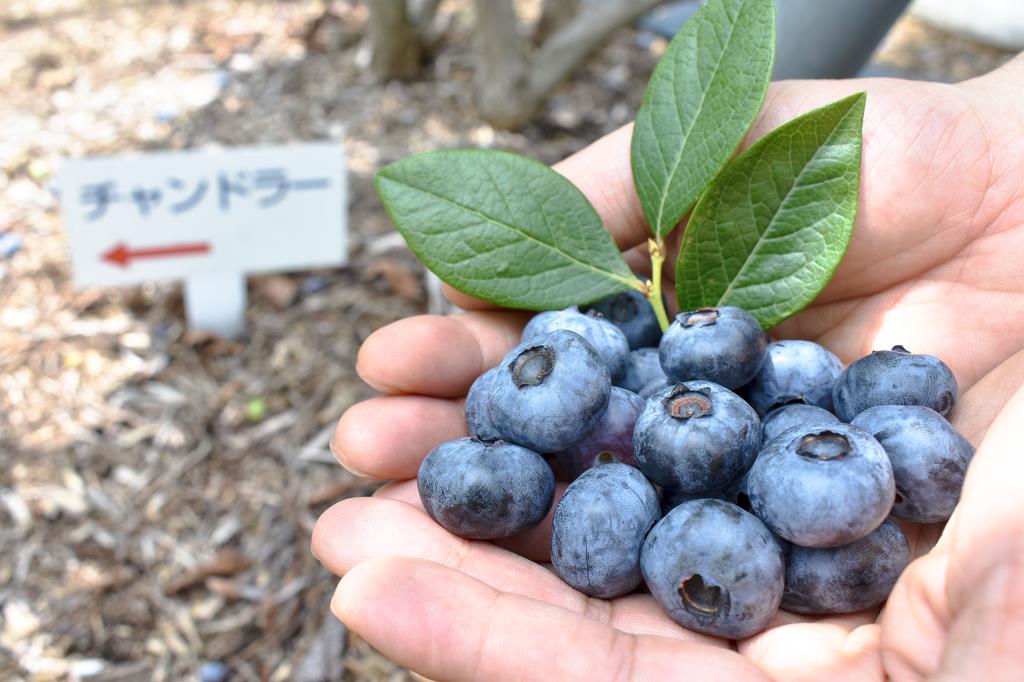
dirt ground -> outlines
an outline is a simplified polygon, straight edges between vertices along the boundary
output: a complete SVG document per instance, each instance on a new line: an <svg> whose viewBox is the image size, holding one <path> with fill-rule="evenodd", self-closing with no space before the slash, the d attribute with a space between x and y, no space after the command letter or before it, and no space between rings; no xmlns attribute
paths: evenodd
<svg viewBox="0 0 1024 682"><path fill-rule="evenodd" d="M366 11L358 2L185 0L10 0L0 11L0 236L21 241L20 251L0 257L0 680L208 680L402 680L411 678L328 615L334 580L307 551L315 517L339 498L370 494L377 484L342 472L326 449L333 423L350 404L371 395L352 369L359 343L377 327L427 309L421 268L395 235L371 188L372 173L383 164L421 150L459 145L496 146L553 162L631 119L661 45L625 29L554 95L535 123L521 133L496 132L476 118L468 85L472 67L464 2L445 2L440 11L452 29L418 82L381 84L366 73L360 39ZM173 284L77 291L72 284L52 173L62 157L125 151L334 139L346 145L351 175L351 262L346 268L250 279L249 338L237 344L192 333L184 328L180 289ZM955 81L988 70L1010 57L904 19L875 60L882 71Z"/></svg>

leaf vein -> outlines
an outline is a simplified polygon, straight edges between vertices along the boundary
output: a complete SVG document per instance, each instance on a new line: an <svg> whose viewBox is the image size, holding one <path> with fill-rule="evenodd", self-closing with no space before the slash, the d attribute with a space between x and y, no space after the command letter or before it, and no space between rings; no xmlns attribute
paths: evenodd
<svg viewBox="0 0 1024 682"><path fill-rule="evenodd" d="M785 194L780 201L769 222L759 236L756 244L748 253L742 265L729 283L726 289L718 299L717 305L723 305L729 298L745 274L751 262L753 262L764 244L764 234L771 232L773 227L776 223L778 216L784 211L786 203L797 189L801 187L800 180L812 165L814 161L818 157L820 152L828 146L828 141L842 125L849 114L849 109L836 121L823 144L819 146L814 155L804 164L787 189ZM790 147L790 153L791 161L794 148Z"/></svg>
<svg viewBox="0 0 1024 682"><path fill-rule="evenodd" d="M671 169L666 178L666 189L662 192L656 217L656 225L652 227L657 233L661 233L661 224L664 218L666 200L669 194L667 186L672 184L672 179L677 171L681 162L689 140L689 136L699 118L711 86L723 61L723 57L730 44L739 20L739 16L742 12L742 8L737 14L736 20L730 24L728 35L725 42L725 47L720 53L719 58L714 65L711 76L708 80L708 87L703 89L695 113L682 137L683 141L677 152ZM672 91L675 99L675 84L673 78ZM678 107L674 107L677 117L679 118Z"/></svg>
<svg viewBox="0 0 1024 682"><path fill-rule="evenodd" d="M611 271L580 260L560 249L555 245L546 242L511 224L488 215L430 190L394 180L392 181L403 185L413 191L419 192L476 217L485 223L500 227L520 236L524 240L533 242L543 247L583 268L588 269L625 284L633 285L630 279ZM446 234L476 227L474 224L448 229Z"/></svg>

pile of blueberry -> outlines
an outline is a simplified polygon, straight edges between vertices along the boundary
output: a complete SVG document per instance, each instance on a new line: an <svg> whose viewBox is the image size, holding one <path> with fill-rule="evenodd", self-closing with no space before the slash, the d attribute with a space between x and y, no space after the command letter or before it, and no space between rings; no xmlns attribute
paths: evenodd
<svg viewBox="0 0 1024 682"><path fill-rule="evenodd" d="M521 343L474 383L465 402L469 436L439 445L424 459L418 475L419 494L429 515L449 531L470 539L497 539L525 531L544 520L554 500L556 478L571 481L554 510L551 555L552 566L567 584L591 596L610 599L633 591L642 583L673 619L691 629L734 639L763 630L779 607L802 614L838 614L864 609L883 602L911 557L909 542L889 516L923 524L946 520L956 505L974 447L946 421L958 394L951 370L937 357L913 354L901 347L872 353L847 367L828 349L809 341L771 341L750 313L732 306L680 313L663 336L643 296L631 293L610 298L584 311L575 308L538 314L525 327Z"/></svg>

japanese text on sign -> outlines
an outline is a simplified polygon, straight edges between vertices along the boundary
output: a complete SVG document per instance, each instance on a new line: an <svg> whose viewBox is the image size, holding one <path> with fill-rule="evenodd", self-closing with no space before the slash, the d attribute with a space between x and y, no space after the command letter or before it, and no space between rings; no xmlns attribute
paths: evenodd
<svg viewBox="0 0 1024 682"><path fill-rule="evenodd" d="M265 168L252 171L218 172L214 179L202 177L189 180L169 176L161 185L153 186L132 185L130 190L122 190L114 180L105 180L84 185L81 189L80 203L85 211L84 219L90 223L103 218L112 203L131 203L141 218L148 218L154 211L164 210L176 215L192 211L204 201L215 201L220 211L230 211L233 202L252 200L259 208L268 208L283 202L293 190L298 192L330 189L330 178L313 178L291 179L284 168ZM210 191L211 186L216 188L215 192Z"/></svg>
<svg viewBox="0 0 1024 682"><path fill-rule="evenodd" d="M345 182L343 149L335 144L309 144L292 146L161 153L67 161L58 177L76 282L82 286L128 284L160 279L182 279L214 273L249 273L341 265L345 258Z"/></svg>

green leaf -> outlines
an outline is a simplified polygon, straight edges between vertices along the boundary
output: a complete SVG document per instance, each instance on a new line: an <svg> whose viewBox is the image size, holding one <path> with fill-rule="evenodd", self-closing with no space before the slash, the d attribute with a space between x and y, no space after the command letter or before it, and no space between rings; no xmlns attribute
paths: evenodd
<svg viewBox="0 0 1024 682"><path fill-rule="evenodd" d="M397 228L425 265L457 290L508 307L542 310L584 304L640 286L591 204L571 182L540 162L505 152L469 149L428 152L404 159L379 170L375 180L375 188Z"/></svg>
<svg viewBox="0 0 1024 682"><path fill-rule="evenodd" d="M775 0L709 0L677 33L655 69L645 91L633 132L631 154L634 181L649 227L659 239L671 232L736 150L764 102L773 65L775 45Z"/></svg>
<svg viewBox="0 0 1024 682"><path fill-rule="evenodd" d="M766 329L807 306L831 278L847 247L855 219L858 198L862 139L861 131L866 93L859 93L803 115L775 129L744 152L715 179L695 207L686 228L676 266L678 299L681 309L730 305L742 307L752 313Z"/></svg>

